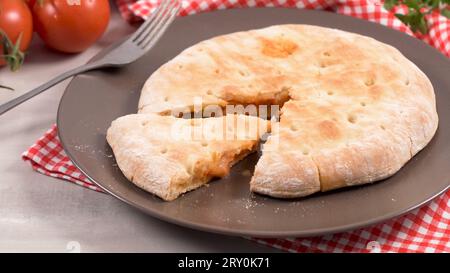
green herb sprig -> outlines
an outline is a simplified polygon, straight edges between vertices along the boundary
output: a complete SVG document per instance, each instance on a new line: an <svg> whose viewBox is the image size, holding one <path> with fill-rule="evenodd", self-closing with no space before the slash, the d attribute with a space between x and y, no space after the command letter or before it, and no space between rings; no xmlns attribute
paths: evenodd
<svg viewBox="0 0 450 273"><path fill-rule="evenodd" d="M446 18L450 19L450 0L384 0L384 7L388 10L392 10L395 6L404 5L408 8L408 14L402 14L396 13L395 16L406 25L415 33L419 32L423 34L428 34L428 25L425 16L435 11L439 11L441 15L445 16Z"/></svg>

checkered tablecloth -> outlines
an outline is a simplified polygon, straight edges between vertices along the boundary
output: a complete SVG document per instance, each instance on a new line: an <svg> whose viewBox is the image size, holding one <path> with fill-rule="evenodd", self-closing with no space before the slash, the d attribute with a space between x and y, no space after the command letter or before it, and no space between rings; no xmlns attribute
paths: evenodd
<svg viewBox="0 0 450 273"><path fill-rule="evenodd" d="M450 252L450 190L425 206L399 218L373 226L352 231L319 237L305 238L263 239L252 238L255 242L293 252ZM331 0L277 0L273 1L265 0L199 0L189 1L182 1L183 5L179 15L183 16L210 10L243 7L281 6L288 7L324 9L380 23L415 36L435 47L450 58L450 43L449 39L450 23L446 18L437 14L430 14L428 19L430 30L428 35L420 35L414 34L391 13L386 11L379 3L374 0L337 1ZM34 170L46 175L66 180L96 191L103 192L75 167L65 153L58 139L56 126L55 125L21 156L32 165ZM135 22L149 15L160 0L116 0L122 15L126 20ZM402 7L395 12L402 12Z"/></svg>

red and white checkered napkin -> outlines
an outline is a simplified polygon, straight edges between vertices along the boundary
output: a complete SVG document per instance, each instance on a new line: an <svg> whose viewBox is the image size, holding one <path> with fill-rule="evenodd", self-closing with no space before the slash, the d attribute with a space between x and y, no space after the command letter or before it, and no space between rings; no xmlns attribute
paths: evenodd
<svg viewBox="0 0 450 273"><path fill-rule="evenodd" d="M247 7L285 7L315 9L322 9L379 23L416 37L426 42L440 51L445 55L450 57L450 20L443 16L438 11L425 15L429 26L429 32L426 36L419 33L414 34L400 20L395 17L395 13L405 14L409 9L405 6L399 6L388 12L383 6L384 1L380 0L181 0L182 6L179 15L184 16L202 12L223 9ZM129 21L136 21L147 17L157 6L163 0L116 0L123 17Z"/></svg>
<svg viewBox="0 0 450 273"><path fill-rule="evenodd" d="M308 238L264 239L253 238L254 241L270 246L293 252L450 252L450 190L425 206L399 218L377 225L353 231L318 237ZM74 166L63 150L57 135L57 129L55 124L51 129L23 154L23 159L30 162L34 170L53 177L64 179L85 187L101 192L103 191L90 181Z"/></svg>
<svg viewBox="0 0 450 273"><path fill-rule="evenodd" d="M349 232L311 238L262 239L254 238L254 241L270 246L294 252L450 252L450 191L444 194L427 205L399 218L391 220L385 223ZM406 33L414 35L406 26L374 0L273 0L183 0L180 15L183 16L210 10L240 7L259 7L268 6L324 9L380 23ZM63 150L56 133L55 124L48 132L23 154L23 159L30 162L34 170L50 176L67 180L96 191L103 191L90 181L74 166ZM434 46L444 54L450 57L450 21L438 14L429 14L428 19L430 31L428 35L415 35L419 38ZM137 21L148 16L161 0L116 0L122 15L128 21ZM406 8L398 8L395 12L400 13L405 12Z"/></svg>

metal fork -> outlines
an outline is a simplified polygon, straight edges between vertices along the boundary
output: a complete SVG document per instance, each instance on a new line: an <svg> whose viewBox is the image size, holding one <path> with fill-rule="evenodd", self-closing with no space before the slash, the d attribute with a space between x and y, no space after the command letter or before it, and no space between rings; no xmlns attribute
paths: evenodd
<svg viewBox="0 0 450 273"><path fill-rule="evenodd" d="M153 47L175 18L181 6L177 0L164 0L149 18L125 41L114 48L105 55L99 59L66 72L60 75L46 83L4 104L0 105L0 115L20 104L37 95L60 82L70 77L88 71L108 67L120 67L132 63L144 55Z"/></svg>

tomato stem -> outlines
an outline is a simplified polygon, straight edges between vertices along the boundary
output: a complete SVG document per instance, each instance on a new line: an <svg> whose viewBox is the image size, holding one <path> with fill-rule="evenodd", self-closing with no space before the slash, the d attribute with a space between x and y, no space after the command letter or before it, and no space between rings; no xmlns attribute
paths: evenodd
<svg viewBox="0 0 450 273"><path fill-rule="evenodd" d="M12 71L17 71L22 65L24 61L25 54L20 50L20 46L23 34L23 32L21 33L20 34L15 44L13 43L2 29L0 29L1 43L3 47L3 55L0 55L1 57L5 59L6 62Z"/></svg>

